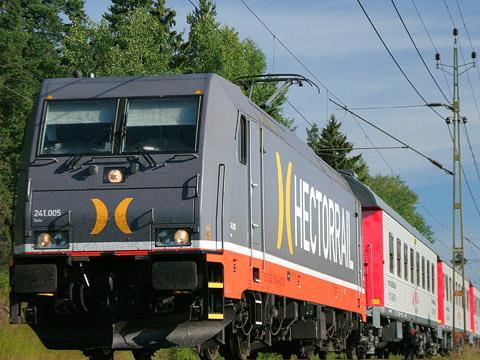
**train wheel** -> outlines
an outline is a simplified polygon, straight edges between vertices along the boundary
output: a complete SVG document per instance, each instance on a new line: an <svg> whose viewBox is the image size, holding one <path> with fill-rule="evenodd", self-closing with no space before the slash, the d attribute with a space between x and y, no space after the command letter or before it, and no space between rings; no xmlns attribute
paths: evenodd
<svg viewBox="0 0 480 360"><path fill-rule="evenodd" d="M150 360L152 359L154 355L154 351L136 350L132 350L132 354L135 360Z"/></svg>
<svg viewBox="0 0 480 360"><path fill-rule="evenodd" d="M198 351L198 355L201 360L212 360L216 359L216 358L219 353L219 345L215 346L204 348Z"/></svg>
<svg viewBox="0 0 480 360"><path fill-rule="evenodd" d="M241 330L236 332L237 333L232 333L230 328L227 344L225 345L223 357L226 359L245 360L249 357L251 350L250 338L250 334L244 334Z"/></svg>
<svg viewBox="0 0 480 360"><path fill-rule="evenodd" d="M87 351L83 353L88 357L89 360L114 360L114 351L110 349L94 349L96 350Z"/></svg>

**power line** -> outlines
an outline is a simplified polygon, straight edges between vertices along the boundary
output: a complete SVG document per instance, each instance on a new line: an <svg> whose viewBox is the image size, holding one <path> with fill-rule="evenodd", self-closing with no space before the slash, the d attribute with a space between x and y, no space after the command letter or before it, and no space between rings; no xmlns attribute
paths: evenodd
<svg viewBox="0 0 480 360"><path fill-rule="evenodd" d="M360 0L356 0L370 24L387 52L390 56L399 70L407 81L418 96L423 100L425 104L429 104L429 103L422 94L418 90L400 65L395 57L382 37L371 19L366 10L361 3ZM443 116L434 109L429 107L437 116L443 119Z"/></svg>
<svg viewBox="0 0 480 360"><path fill-rule="evenodd" d="M456 27L453 17L451 13L448 5L446 1L447 0L443 0L443 2L447 10L447 12L453 25L455 26L453 27Z"/></svg>
<svg viewBox="0 0 480 360"><path fill-rule="evenodd" d="M465 182L469 191L471 197L477 212L480 216L480 209L476 201L471 188L467 177L464 170L463 165L461 169L462 171L462 173L465 179Z"/></svg>
<svg viewBox="0 0 480 360"><path fill-rule="evenodd" d="M429 39L432 46L436 53L438 53L439 52L430 34L426 25L414 0L411 0L414 7L423 27ZM450 97L452 98L453 96L451 88L445 73L443 72L442 72Z"/></svg>
<svg viewBox="0 0 480 360"><path fill-rule="evenodd" d="M467 140L468 145L470 149L473 159L477 175L480 181L480 175L476 160L473 150L469 135L465 122L464 125L464 130Z"/></svg>
<svg viewBox="0 0 480 360"><path fill-rule="evenodd" d="M1 83L0 82L0 86L19 96L25 100L29 101L30 102L34 102L31 99L21 94L5 85Z"/></svg>
<svg viewBox="0 0 480 360"><path fill-rule="evenodd" d="M450 101L445 94L435 78L426 63L415 42L398 9L394 1L395 0L391 0L391 2L398 16L414 47L424 66L437 87L447 102L448 103L450 103Z"/></svg>
<svg viewBox="0 0 480 360"><path fill-rule="evenodd" d="M297 108L297 107L292 104L289 100L290 99L285 99L286 101L300 117L311 127L314 125L308 120L307 119Z"/></svg>
<svg viewBox="0 0 480 360"><path fill-rule="evenodd" d="M395 109L412 108L425 107L428 105L422 104L420 105L400 105L384 106L380 106L360 107L349 107L349 109L354 110L367 110L386 109Z"/></svg>
<svg viewBox="0 0 480 360"><path fill-rule="evenodd" d="M368 124L397 142L405 146L417 154L426 159L435 166L443 170L448 174L452 175L453 173L437 161L411 146L402 140L386 131L364 118L354 112L348 108L342 105L331 99L330 100L331 102L340 107L344 110L348 112L357 118Z"/></svg>
<svg viewBox="0 0 480 360"><path fill-rule="evenodd" d="M359 122L352 114L350 114L352 118L363 133L372 146L375 147L375 145L368 135ZM383 155L379 150L376 150L377 153L384 162L391 172L393 174L395 174L394 170L392 168ZM345 115L347 112L348 111L345 111Z"/></svg>

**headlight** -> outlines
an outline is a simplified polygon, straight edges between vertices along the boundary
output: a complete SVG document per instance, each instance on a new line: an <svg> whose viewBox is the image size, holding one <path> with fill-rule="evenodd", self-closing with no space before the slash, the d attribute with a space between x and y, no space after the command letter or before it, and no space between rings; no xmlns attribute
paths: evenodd
<svg viewBox="0 0 480 360"><path fill-rule="evenodd" d="M156 230L156 239L155 243L157 247L166 246L185 246L191 244L190 237L190 233L185 229L163 228Z"/></svg>
<svg viewBox="0 0 480 360"><path fill-rule="evenodd" d="M47 232L35 233L36 239L35 248L40 249L61 249L68 248L69 244L68 239L68 232L64 231L56 231L52 232Z"/></svg>
<svg viewBox="0 0 480 360"><path fill-rule="evenodd" d="M188 232L182 229L180 229L176 231L174 237L175 243L179 245L189 245L190 243L190 237Z"/></svg>
<svg viewBox="0 0 480 360"><path fill-rule="evenodd" d="M123 183L124 181L124 173L123 169L117 168L111 169L113 168L106 168L105 170L104 181L108 183L116 184Z"/></svg>

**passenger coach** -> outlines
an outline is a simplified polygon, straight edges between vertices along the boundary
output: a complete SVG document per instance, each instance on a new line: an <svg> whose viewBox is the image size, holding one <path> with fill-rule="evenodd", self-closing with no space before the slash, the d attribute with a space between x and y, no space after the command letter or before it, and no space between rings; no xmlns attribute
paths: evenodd
<svg viewBox="0 0 480 360"><path fill-rule="evenodd" d="M404 354L407 359L416 356L435 355L439 347L438 301L437 296L438 289L437 278L437 255L428 244L428 240L423 236L367 186L361 183L352 172L341 171L362 205L362 228L364 275L364 283L366 295L367 312L370 328L375 336L370 339L368 354L375 354L387 357L391 353Z"/></svg>

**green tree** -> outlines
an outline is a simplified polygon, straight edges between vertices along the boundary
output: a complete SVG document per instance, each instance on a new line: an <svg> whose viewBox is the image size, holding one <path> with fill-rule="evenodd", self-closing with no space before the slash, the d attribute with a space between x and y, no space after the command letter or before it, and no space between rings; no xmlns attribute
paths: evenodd
<svg viewBox="0 0 480 360"><path fill-rule="evenodd" d="M181 60L180 50L183 43L182 33L178 33L174 28L176 24L175 18L176 14L175 10L166 6L165 0L112 0L112 4L109 8L109 11L104 16L113 32L117 31L135 9L143 8L150 12L159 23L159 34L162 38L163 47L160 51L173 50L174 55L170 67L177 68Z"/></svg>
<svg viewBox="0 0 480 360"><path fill-rule="evenodd" d="M265 73L267 68L265 55L251 39L240 40L239 36L235 29L219 23L216 19L216 11L215 4L208 0L200 0L198 6L187 17L187 22L190 26L188 39L183 48L184 58L183 71L189 73L216 73L230 80L245 76ZM273 117L288 128L294 130L293 119L285 117L282 113L282 107L286 99L282 97L271 106L265 110ZM258 104L263 104L276 90L275 85L271 84L260 83L255 86L251 99Z"/></svg>
<svg viewBox="0 0 480 360"><path fill-rule="evenodd" d="M171 33L166 26L162 25L152 13L152 9L147 7L135 8L129 13L116 18L117 23L115 31L106 19L97 24L89 20L85 22L77 22L73 24L70 34L64 39L63 51L66 60L71 67L100 76L152 75L179 72L176 68L172 67L177 49L171 43Z"/></svg>
<svg viewBox="0 0 480 360"><path fill-rule="evenodd" d="M65 35L69 32L71 21L80 21L85 15L83 8L83 0L0 0L0 99L0 185L0 264L4 263L5 256L9 251L12 217L11 213L19 155L21 148L24 125L30 111L39 88L41 78L61 76L66 74L59 51L59 45Z"/></svg>
<svg viewBox="0 0 480 360"><path fill-rule="evenodd" d="M399 176L385 175L377 175L375 176L368 176L365 182L370 188L414 227L430 241L434 241L433 236L434 234L431 227L417 210L418 202L418 195L408 187L408 186Z"/></svg>
<svg viewBox="0 0 480 360"><path fill-rule="evenodd" d="M315 153L336 170L347 169L353 170L361 181L365 180L368 174L368 168L361 154L353 156L349 156L353 149L353 143L349 142L345 134L341 132L341 121L340 123L332 113L326 125L321 131L316 124L307 130L307 144L313 149Z"/></svg>

